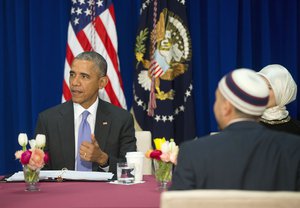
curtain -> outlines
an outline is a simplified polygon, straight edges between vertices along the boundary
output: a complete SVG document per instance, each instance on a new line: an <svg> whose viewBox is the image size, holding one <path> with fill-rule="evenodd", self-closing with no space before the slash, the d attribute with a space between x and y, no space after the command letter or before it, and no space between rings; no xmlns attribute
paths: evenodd
<svg viewBox="0 0 300 208"><path fill-rule="evenodd" d="M299 70L300 26L299 4L297 0L191 0L186 2L188 10L188 19L192 42L192 64L197 135L202 136L212 131L217 131L217 125L213 113L214 95L219 79L225 74L231 70L242 67L251 68L257 71L266 65L276 63L285 66L291 73L297 84L300 79ZM0 94L2 98L0 104L0 175L12 173L21 169L20 163L14 159L14 152L20 148L17 141L18 133L23 132L32 138L38 113L61 102L63 75L67 36L67 30L70 14L71 4L69 0L60 1L44 0L0 0ZM139 23L138 17L142 0L114 0L119 48L119 58L127 106L131 108L133 99L132 88L134 69L134 49L136 33ZM299 98L288 106L292 117L300 119Z"/></svg>

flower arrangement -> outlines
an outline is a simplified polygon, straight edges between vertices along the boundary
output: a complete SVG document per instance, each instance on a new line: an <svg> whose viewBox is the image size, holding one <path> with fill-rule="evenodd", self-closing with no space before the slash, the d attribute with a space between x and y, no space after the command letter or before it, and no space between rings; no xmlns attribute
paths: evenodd
<svg viewBox="0 0 300 208"><path fill-rule="evenodd" d="M156 149L147 151L146 156L148 158L154 159L155 176L157 181L161 182L162 189L166 189L166 186L167 182L171 181L172 175L172 170L173 164L176 165L177 163L177 157L179 149L173 139L169 139L171 140L167 142L165 138L157 138L155 139L154 140L155 148Z"/></svg>
<svg viewBox="0 0 300 208"><path fill-rule="evenodd" d="M15 158L20 160L20 161L23 166L24 176L25 182L34 183L32 182L37 182L39 179L39 171L49 160L49 155L43 151L45 145L46 139L45 135L39 134L38 133L35 140L33 139L29 141L30 149L27 149L28 139L27 135L24 133L20 133L18 137L18 143L22 146L22 150L19 150L15 152Z"/></svg>

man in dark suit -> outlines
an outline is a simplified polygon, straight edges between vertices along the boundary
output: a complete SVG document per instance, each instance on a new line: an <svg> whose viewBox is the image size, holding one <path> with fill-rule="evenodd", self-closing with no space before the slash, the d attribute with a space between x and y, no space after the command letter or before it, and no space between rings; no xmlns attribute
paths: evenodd
<svg viewBox="0 0 300 208"><path fill-rule="evenodd" d="M72 96L72 100L56 106L45 111L39 114L36 129L36 134L46 134L46 144L45 151L49 152L50 158L50 163L44 168L57 170L64 168L72 170L79 170L79 163L88 165L91 171L108 171L116 173L116 163L119 161L124 161L126 152L132 151L136 151L136 140L134 134L135 132L133 123L133 119L130 113L98 98L98 90L104 88L108 82L107 74L107 64L104 58L99 54L95 52L84 52L75 57L71 67L69 83ZM88 115L87 119L89 131L88 141L80 142L81 137L80 129L84 110Z"/></svg>
<svg viewBox="0 0 300 208"><path fill-rule="evenodd" d="M206 189L235 189L258 190L300 190L300 137L293 135L270 130L258 123L257 120L267 106L268 98L268 88L264 81L254 71L245 69L239 69L232 72L222 78L216 91L216 98L214 106L214 113L219 126L222 131L213 135L200 138L196 140L184 143L180 148L178 158L178 164L175 168L172 183L171 190Z"/></svg>

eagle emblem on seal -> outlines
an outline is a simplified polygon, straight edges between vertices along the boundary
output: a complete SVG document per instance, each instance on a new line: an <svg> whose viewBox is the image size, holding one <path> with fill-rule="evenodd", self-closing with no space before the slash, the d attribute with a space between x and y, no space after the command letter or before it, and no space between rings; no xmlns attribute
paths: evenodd
<svg viewBox="0 0 300 208"><path fill-rule="evenodd" d="M149 28L142 29L136 37L135 54L137 62L136 68L138 68L139 64L142 64L143 68L138 75L138 82L145 91L150 91L151 85L151 78L155 77L155 99L164 100L168 99L173 100L176 93L174 89L167 89L167 91L162 90L160 86L162 81L172 81L177 77L183 75L188 70L188 66L187 62L191 60L191 41L189 32L180 17L176 15L172 12L165 8L160 14L155 29L149 32ZM146 43L149 38L150 36L149 52L152 51L153 57L151 61L145 58L146 54Z"/></svg>

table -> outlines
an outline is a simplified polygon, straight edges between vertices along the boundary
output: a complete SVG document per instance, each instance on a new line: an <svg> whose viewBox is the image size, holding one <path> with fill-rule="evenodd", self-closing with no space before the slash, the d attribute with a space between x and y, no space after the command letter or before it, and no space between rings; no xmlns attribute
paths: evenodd
<svg viewBox="0 0 300 208"><path fill-rule="evenodd" d="M159 208L160 196L154 176L147 175L149 176L144 176L145 183L141 184L127 185L119 185L106 182L40 182L40 187L41 191L37 192L24 192L25 185L24 182L19 182L11 183L13 182L0 183L0 208L10 208L43 207L47 208L66 207L66 208L73 207L97 207L114 208L118 207L123 208Z"/></svg>

